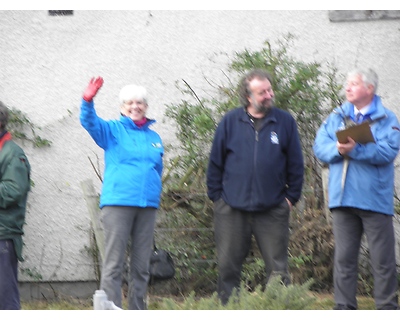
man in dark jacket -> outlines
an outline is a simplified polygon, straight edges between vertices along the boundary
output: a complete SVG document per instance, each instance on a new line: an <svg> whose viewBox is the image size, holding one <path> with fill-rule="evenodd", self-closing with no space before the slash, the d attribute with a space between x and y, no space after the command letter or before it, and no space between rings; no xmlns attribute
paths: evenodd
<svg viewBox="0 0 400 320"><path fill-rule="evenodd" d="M253 234L265 263L267 280L273 275L281 276L282 282L289 285L288 262L289 216L291 208L300 198L303 181L304 166L301 146L296 123L289 113L273 106L273 97L272 80L269 74L261 70L252 70L241 80L240 96L242 106L228 112L219 124L215 134L210 156L207 177L208 196L214 203L214 224L219 273L217 290L222 303L226 304L233 290L240 286L242 265L249 252Z"/></svg>
<svg viewBox="0 0 400 320"><path fill-rule="evenodd" d="M7 107L0 101L0 310L16 310L20 309L20 298L18 286L18 261L23 261L22 254L22 248L23 244L22 239L26 208L27 196L30 189L30 165L24 151L13 141L10 133L6 130L9 114Z"/></svg>

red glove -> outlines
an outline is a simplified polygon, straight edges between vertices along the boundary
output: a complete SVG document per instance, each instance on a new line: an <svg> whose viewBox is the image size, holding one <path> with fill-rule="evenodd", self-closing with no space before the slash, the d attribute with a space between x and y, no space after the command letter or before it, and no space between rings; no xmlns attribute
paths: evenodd
<svg viewBox="0 0 400 320"><path fill-rule="evenodd" d="M102 86L104 81L102 77L98 77L96 78L92 78L87 87L83 95L83 99L88 102L92 101L92 100Z"/></svg>

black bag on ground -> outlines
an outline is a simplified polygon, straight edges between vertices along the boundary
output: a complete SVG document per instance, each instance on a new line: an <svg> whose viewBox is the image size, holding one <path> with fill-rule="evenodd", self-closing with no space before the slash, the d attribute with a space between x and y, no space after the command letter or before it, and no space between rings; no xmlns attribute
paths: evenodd
<svg viewBox="0 0 400 320"><path fill-rule="evenodd" d="M151 256L150 263L150 280L164 280L173 278L175 274L175 266L170 253L162 249L158 249L154 244L154 248Z"/></svg>

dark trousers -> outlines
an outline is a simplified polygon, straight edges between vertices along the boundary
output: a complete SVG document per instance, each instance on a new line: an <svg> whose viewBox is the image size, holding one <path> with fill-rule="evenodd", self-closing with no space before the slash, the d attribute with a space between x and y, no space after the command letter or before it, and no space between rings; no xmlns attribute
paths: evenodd
<svg viewBox="0 0 400 320"><path fill-rule="evenodd" d="M395 240L392 216L353 208L338 208L332 210L333 222L333 229L335 241L334 266L334 293L336 305L341 305L351 309L357 309L357 302L356 298L358 275L358 260L362 236L364 232L367 239L374 281L374 298L377 309L396 309L398 306L398 297L397 293L398 287L395 250Z"/></svg>
<svg viewBox="0 0 400 320"><path fill-rule="evenodd" d="M288 272L288 251L289 229L289 218L290 208L285 200L278 206L262 212L253 213L237 210L232 208L221 199L214 203L214 219L215 237L219 272L217 288L218 295L224 305L227 303L232 293L233 289L238 289L240 285L242 267L243 263L249 252L253 234L265 264L267 282L271 275L280 275L285 284L290 284L290 278Z"/></svg>
<svg viewBox="0 0 400 320"><path fill-rule="evenodd" d="M13 240L0 240L0 310L20 310L20 298L18 284L18 262L14 247Z"/></svg>
<svg viewBox="0 0 400 320"><path fill-rule="evenodd" d="M100 285L101 289L105 291L109 300L114 302L118 307L122 308L122 296L121 292L122 278L126 250L130 239L130 271L128 289L128 308L131 310L140 310L147 309L147 291L150 274L149 273L150 256L152 252L156 213L156 208L149 208L108 206L102 208L102 221L104 229L105 243L105 255L104 259Z"/></svg>

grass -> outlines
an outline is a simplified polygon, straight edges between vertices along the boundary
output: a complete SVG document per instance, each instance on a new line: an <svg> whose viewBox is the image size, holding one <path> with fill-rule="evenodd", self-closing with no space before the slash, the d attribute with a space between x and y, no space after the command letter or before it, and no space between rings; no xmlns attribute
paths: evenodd
<svg viewBox="0 0 400 320"><path fill-rule="evenodd" d="M334 306L334 300L332 295L324 294L315 294L316 298L317 298L313 305L313 310L331 310ZM375 310L375 303L372 297L364 296L359 296L357 297L358 305L358 309L361 310Z"/></svg>
<svg viewBox="0 0 400 320"><path fill-rule="evenodd" d="M44 301L46 300L29 301L21 302L21 309L24 310L93 310L92 299L85 299L87 300L77 299L70 299L64 300ZM332 310L334 305L334 301L332 295L326 294L314 294L316 298L315 302L312 304L311 309L314 310ZM375 310L375 306L373 298L369 297L359 296L358 298L359 310ZM149 296L149 310L159 310L159 302L163 297L155 297ZM125 300L123 304L124 309L127 309L126 302Z"/></svg>

